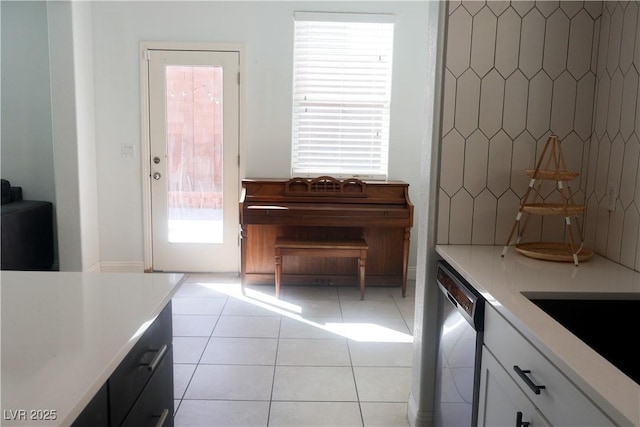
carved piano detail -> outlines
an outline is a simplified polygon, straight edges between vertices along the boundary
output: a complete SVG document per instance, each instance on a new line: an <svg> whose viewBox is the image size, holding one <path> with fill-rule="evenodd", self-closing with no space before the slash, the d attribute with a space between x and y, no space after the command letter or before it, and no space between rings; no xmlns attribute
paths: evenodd
<svg viewBox="0 0 640 427"><path fill-rule="evenodd" d="M377 182L373 181L364 182L354 178L341 180L326 176L312 179L302 178L283 179L243 180L240 204L241 244L241 272L243 284L275 284L274 247L277 237L336 240L341 239L365 239L368 245L366 286L401 286L404 297L406 288L410 235L413 219L413 206L410 202L407 183L396 181ZM283 284L324 284L357 286L358 266L352 259L291 257L283 267L282 280Z"/></svg>

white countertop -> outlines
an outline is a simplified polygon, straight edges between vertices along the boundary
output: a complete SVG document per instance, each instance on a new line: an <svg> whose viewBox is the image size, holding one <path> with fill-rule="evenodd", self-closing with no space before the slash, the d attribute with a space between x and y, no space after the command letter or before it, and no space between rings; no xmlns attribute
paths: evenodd
<svg viewBox="0 0 640 427"><path fill-rule="evenodd" d="M576 267L571 263L562 263L534 260L518 254L512 246L503 259L501 255L503 246L438 245L435 251L481 292L488 302L495 308L558 367L599 406L621 425L640 426L640 386L607 361L527 299L523 294L530 296L553 293L557 296L561 293L573 295L580 293L593 293L630 299L640 299L640 273L598 256ZM639 325L629 325L636 337L640 336ZM638 343L631 346L637 348Z"/></svg>
<svg viewBox="0 0 640 427"><path fill-rule="evenodd" d="M69 426L108 378L144 332L170 300L184 277L178 274L29 272L3 271L0 276L1 318L1 372L2 426ZM33 420L30 415L42 415L55 410L55 420ZM13 420L21 409L26 411L26 420ZM46 411L32 414L31 410Z"/></svg>

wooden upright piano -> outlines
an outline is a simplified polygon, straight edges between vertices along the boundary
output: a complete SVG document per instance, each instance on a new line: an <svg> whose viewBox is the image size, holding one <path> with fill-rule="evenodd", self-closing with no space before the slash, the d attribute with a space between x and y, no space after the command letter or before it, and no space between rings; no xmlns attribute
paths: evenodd
<svg viewBox="0 0 640 427"><path fill-rule="evenodd" d="M243 179L240 203L241 247L241 272L243 284L273 284L275 280L274 245L278 237L317 239L365 239L368 245L366 276L366 286L401 286L404 296L406 289L410 236L410 232L413 222L413 206L410 202L407 183L398 181L362 181L354 178L341 180L326 176L312 179L303 178L281 179ZM357 263L345 258L316 258L293 257L283 265L282 284L357 285Z"/></svg>

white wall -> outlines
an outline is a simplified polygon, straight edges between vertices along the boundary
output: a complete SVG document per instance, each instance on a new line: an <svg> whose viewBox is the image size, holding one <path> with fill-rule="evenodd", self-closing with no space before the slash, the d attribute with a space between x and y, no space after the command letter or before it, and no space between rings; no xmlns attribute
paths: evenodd
<svg viewBox="0 0 640 427"><path fill-rule="evenodd" d="M45 2L3 2L1 3L2 17L2 90L1 117L2 121L1 146L1 175L15 186L22 186L25 199L49 201L55 203L54 171L53 158L47 22L47 7Z"/></svg>
<svg viewBox="0 0 640 427"><path fill-rule="evenodd" d="M99 228L99 221L97 175L97 160L96 155L93 62L92 23L92 8L89 2L74 2L72 8L74 63L76 101L78 169L78 194L80 201L82 260L82 271L92 271L100 268Z"/></svg>
<svg viewBox="0 0 640 427"><path fill-rule="evenodd" d="M66 2L53 2L48 5L47 13L49 34L51 76L53 83L51 89L52 127L54 149L53 158L55 167L56 197L57 204L56 209L60 268L64 271L82 271L80 214L79 213L78 174L77 167L78 163L75 96L75 84L73 64L73 31L71 19L71 4Z"/></svg>
<svg viewBox="0 0 640 427"><path fill-rule="evenodd" d="M90 271L98 268L100 258L99 249L96 164L93 115L93 84L91 50L91 11L89 3L49 2L47 10L52 88L51 96L52 120L57 209L57 223L60 271Z"/></svg>
<svg viewBox="0 0 640 427"><path fill-rule="evenodd" d="M424 126L426 60L427 6L424 2L146 2L93 2L93 40L95 92L96 133L100 222L100 250L102 262L110 264L139 262L142 267L143 251L142 201L140 153L140 116L139 45L140 41L152 41L242 43L246 50L246 61L243 79L246 95L241 144L243 177L290 177L290 159L293 22L292 15L295 10L395 13L397 17L394 59L391 131L390 178L409 182L416 200L420 169L420 152ZM137 154L134 159L122 158L120 152L122 143L135 145ZM413 240L410 266L415 266L415 239ZM416 216L421 214L417 206Z"/></svg>

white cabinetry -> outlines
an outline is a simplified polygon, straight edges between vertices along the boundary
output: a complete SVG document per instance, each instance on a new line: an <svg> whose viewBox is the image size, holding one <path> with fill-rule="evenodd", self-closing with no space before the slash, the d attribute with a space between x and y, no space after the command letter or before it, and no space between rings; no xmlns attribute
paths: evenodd
<svg viewBox="0 0 640 427"><path fill-rule="evenodd" d="M494 309L487 304L485 315L485 325L479 412L479 425L489 427L500 425L521 427L554 426L606 427L616 425L598 408L559 370Z"/></svg>
<svg viewBox="0 0 640 427"><path fill-rule="evenodd" d="M549 426L551 425L541 414L485 346L483 350L482 363L478 425L483 427L504 426L530 427Z"/></svg>

